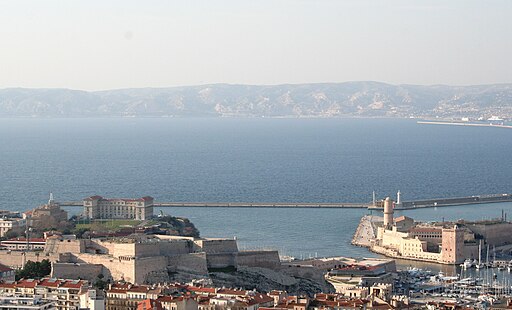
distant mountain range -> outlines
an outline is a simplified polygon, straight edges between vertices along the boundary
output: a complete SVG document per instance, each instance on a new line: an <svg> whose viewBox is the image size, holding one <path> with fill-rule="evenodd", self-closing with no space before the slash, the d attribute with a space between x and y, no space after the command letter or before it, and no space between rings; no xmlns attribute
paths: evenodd
<svg viewBox="0 0 512 310"><path fill-rule="evenodd" d="M348 82L344 83L304 84L265 86L218 84L182 87L125 89L91 92L66 89L32 89L18 88L0 89L0 117L118 117L191 116L214 117L230 116L239 117L428 117L454 118L458 117L485 118L495 115L507 119L512 119L512 84L477 85L473 86L445 86L393 85L376 82Z"/></svg>

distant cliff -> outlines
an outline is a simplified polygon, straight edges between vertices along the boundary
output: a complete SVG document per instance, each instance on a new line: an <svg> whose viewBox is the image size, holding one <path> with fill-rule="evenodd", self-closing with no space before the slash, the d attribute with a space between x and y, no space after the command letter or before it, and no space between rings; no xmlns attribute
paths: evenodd
<svg viewBox="0 0 512 310"><path fill-rule="evenodd" d="M343 83L260 86L218 84L184 87L128 89L90 92L65 89L33 89L13 88L0 90L0 117L132 117L176 116L181 117L193 116L210 117L234 116L239 117L430 117L488 117L495 115L512 120L512 84L479 85L473 86L443 86L393 85L375 82L347 82Z"/></svg>

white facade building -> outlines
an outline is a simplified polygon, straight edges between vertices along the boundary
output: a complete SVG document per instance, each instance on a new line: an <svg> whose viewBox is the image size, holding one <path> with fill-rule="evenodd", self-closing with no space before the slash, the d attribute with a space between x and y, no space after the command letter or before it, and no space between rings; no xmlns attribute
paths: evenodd
<svg viewBox="0 0 512 310"><path fill-rule="evenodd" d="M11 309L38 310L57 310L53 302L45 301L39 296L34 296L28 297L16 295L17 296L5 296L1 295L0 298L0 309L11 310Z"/></svg>
<svg viewBox="0 0 512 310"><path fill-rule="evenodd" d="M153 197L147 196L136 199L109 199L98 196L94 196L83 199L84 212L83 213L86 218L91 219L128 219L143 220L150 219L153 215Z"/></svg>

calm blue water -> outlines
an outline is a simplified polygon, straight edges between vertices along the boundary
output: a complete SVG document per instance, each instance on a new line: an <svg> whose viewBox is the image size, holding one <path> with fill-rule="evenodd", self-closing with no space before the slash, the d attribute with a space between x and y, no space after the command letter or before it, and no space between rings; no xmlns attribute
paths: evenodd
<svg viewBox="0 0 512 310"><path fill-rule="evenodd" d="M111 197L136 197L149 194L161 201L291 201L305 202L370 201L372 189L381 197L394 194L400 188L404 199L463 196L478 194L512 192L512 130L503 129L418 125L411 120L321 119L0 119L0 209L26 210L44 202L51 190L58 200L76 200L95 194ZM245 247L275 247L295 255L360 255L364 250L347 245L363 210L311 210L289 209L284 210L222 209L165 209L169 213L190 217L205 236L236 236ZM502 207L511 212L511 205L495 207L447 208L454 211L435 210L431 209L411 211L411 216L428 220L468 217L478 218L499 216ZM453 212L449 216L442 212Z"/></svg>

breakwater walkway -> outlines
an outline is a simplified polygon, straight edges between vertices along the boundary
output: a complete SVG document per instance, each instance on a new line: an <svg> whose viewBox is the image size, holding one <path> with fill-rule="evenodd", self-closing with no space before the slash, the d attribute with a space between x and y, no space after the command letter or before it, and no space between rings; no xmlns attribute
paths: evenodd
<svg viewBox="0 0 512 310"><path fill-rule="evenodd" d="M198 207L221 208L312 208L363 208L379 210L382 209L382 201L379 201L374 204L370 202L368 203L351 203L347 202L331 203L271 202L156 202L152 205L158 207L180 207L193 208ZM405 210L410 209L464 205L505 202L512 202L512 194L497 194L495 195L482 195L465 197L428 199L422 200L404 201L396 205L394 209L400 209ZM67 201L58 203L62 206L83 207L83 201Z"/></svg>
<svg viewBox="0 0 512 310"><path fill-rule="evenodd" d="M248 202L157 202L153 203L153 207L185 207L189 208L198 207L225 208L225 207L240 208L368 208L371 203L276 203L268 202L270 203ZM83 201L71 201L69 202L58 202L62 206L83 206Z"/></svg>

